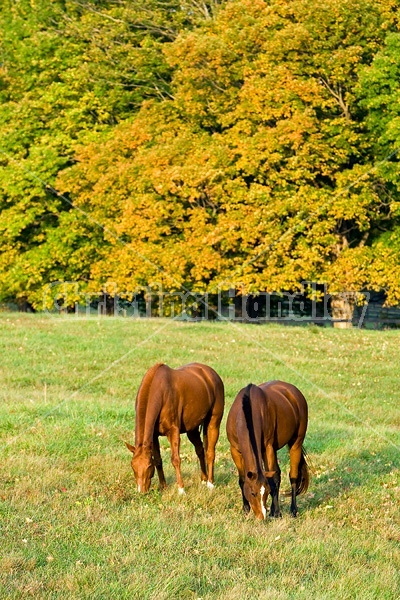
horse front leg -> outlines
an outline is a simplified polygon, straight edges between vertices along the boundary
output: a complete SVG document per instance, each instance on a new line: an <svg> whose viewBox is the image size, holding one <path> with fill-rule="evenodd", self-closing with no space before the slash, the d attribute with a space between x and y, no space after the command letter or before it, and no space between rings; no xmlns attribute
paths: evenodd
<svg viewBox="0 0 400 600"><path fill-rule="evenodd" d="M162 460L160 450L159 440L158 436L154 436L153 441L153 452L155 467L156 467L159 480L160 489L166 489L167 485L163 469Z"/></svg>
<svg viewBox="0 0 400 600"><path fill-rule="evenodd" d="M238 480L242 495L243 509L244 512L247 516L250 512L251 508L249 503L244 493L244 476L239 475L239 480Z"/></svg>
<svg viewBox="0 0 400 600"><path fill-rule="evenodd" d="M184 486L181 471L180 446L180 432L178 428L174 428L169 432L167 436L170 444L171 450L171 461L176 473L177 482L178 486L178 494L185 494Z"/></svg>
<svg viewBox="0 0 400 600"><path fill-rule="evenodd" d="M243 510L245 514L250 514L250 505L244 493L244 485L245 473L244 462L242 454L235 448L231 446L231 454L234 462L238 470L239 479L238 480L242 495L243 506Z"/></svg>
<svg viewBox="0 0 400 600"><path fill-rule="evenodd" d="M267 478L271 493L272 500L270 510L270 517L278 518L282 516L281 515L279 500L279 492L281 480L281 472L279 466L277 471L272 478Z"/></svg>
<svg viewBox="0 0 400 600"><path fill-rule="evenodd" d="M270 444L266 449L264 458L266 469L267 469L266 476L270 488L271 498L272 498L270 512L270 517L279 518L281 514L279 502L279 492L281 480L281 471L277 461L276 452Z"/></svg>

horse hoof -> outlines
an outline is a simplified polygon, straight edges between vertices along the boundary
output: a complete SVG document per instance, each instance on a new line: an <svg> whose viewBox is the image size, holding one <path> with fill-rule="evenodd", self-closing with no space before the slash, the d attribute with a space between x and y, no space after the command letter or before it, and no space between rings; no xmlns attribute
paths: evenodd
<svg viewBox="0 0 400 600"><path fill-rule="evenodd" d="M207 481L207 488L210 490L214 490L215 486L214 485L211 481Z"/></svg>
<svg viewBox="0 0 400 600"><path fill-rule="evenodd" d="M186 495L185 489L183 487L179 487L178 490L178 494L181 495Z"/></svg>

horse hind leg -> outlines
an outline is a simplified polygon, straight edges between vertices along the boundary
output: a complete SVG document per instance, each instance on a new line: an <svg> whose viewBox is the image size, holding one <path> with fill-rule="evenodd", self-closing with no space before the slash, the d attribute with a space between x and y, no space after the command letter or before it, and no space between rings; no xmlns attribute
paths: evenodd
<svg viewBox="0 0 400 600"><path fill-rule="evenodd" d="M190 441L195 447L196 454L199 460L201 472L201 482L207 482L207 474L205 458L205 453L203 443L200 434L199 429L195 429L187 432L187 436Z"/></svg>
<svg viewBox="0 0 400 600"><path fill-rule="evenodd" d="M306 491L308 486L308 468L301 440L294 443L290 448L289 454L290 456L290 471L289 475L291 487L291 504L290 511L293 517L296 517L298 513L296 498L296 496Z"/></svg>
<svg viewBox="0 0 400 600"><path fill-rule="evenodd" d="M215 449L219 436L219 430L222 414L218 413L212 413L210 419L205 421L203 427L203 436L207 468L207 485L210 489L214 489L214 471L215 453Z"/></svg>

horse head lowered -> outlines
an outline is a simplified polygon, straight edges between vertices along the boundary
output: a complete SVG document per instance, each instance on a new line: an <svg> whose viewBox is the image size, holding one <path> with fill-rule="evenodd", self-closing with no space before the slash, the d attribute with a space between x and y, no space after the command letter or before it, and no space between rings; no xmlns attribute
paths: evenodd
<svg viewBox="0 0 400 600"><path fill-rule="evenodd" d="M125 442L126 446L133 454L131 464L137 484L137 488L139 492L147 492L149 489L151 484L151 480L155 472L155 463L152 454L152 448L137 447L137 449L129 443Z"/></svg>

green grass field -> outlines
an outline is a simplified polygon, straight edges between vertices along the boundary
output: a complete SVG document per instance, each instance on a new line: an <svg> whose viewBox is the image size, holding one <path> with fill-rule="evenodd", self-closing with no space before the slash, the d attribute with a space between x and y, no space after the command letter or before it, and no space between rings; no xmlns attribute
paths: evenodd
<svg viewBox="0 0 400 600"><path fill-rule="evenodd" d="M1 443L0 491L0 598L188 599L351 599L398 599L400 595L400 474L400 396L399 392L400 332L392 331L333 330L310 327L255 326L230 323L187 323L164 320L60 317L1 313L0 318L0 421ZM175 367L195 360L214 366L226 385L226 407L216 459L216 488L213 493L201 486L197 461L192 446L182 436L182 468L187 494L179 498L166 440L161 438L168 489L160 494L155 476L150 493L138 496L124 440L133 440L135 395L142 376L158 360ZM314 472L308 493L298 498L299 518L289 518L289 499L282 498L283 519L260 522L242 515L240 491L225 432L225 420L230 405L241 386L277 378L289 381L301 388L309 403L310 418L306 444ZM284 490L288 487L286 449L280 451Z"/></svg>

